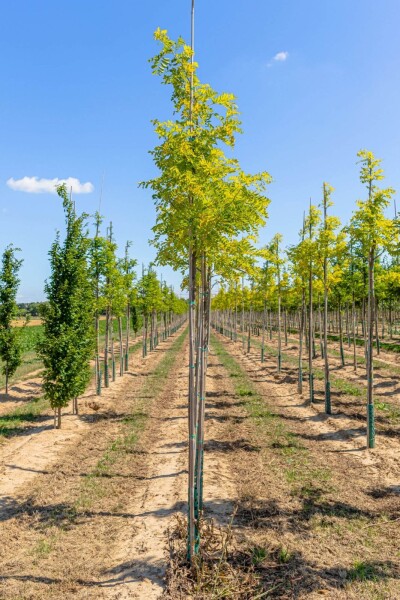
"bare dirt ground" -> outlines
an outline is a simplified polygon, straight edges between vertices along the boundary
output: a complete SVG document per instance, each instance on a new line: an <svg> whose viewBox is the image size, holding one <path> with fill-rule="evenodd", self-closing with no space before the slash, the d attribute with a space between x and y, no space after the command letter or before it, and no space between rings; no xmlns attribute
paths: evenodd
<svg viewBox="0 0 400 600"><path fill-rule="evenodd" d="M5 394L5 388L0 388L0 416L8 413L22 406L28 402L39 398L42 394L41 380L40 375L43 369L41 368L29 372L26 376L10 385L8 395ZM141 339L141 335L129 341L131 350ZM94 384L93 381L89 390L89 394L92 394L94 390ZM119 346L115 342L115 350L118 356ZM116 366L118 380L119 367L118 363ZM100 357L100 363L103 364L103 357ZM92 364L94 369L94 360ZM140 353L136 352L137 356Z"/></svg>
<svg viewBox="0 0 400 600"><path fill-rule="evenodd" d="M31 400L39 398L42 394L41 378L36 376L40 373L41 369L30 373L29 379L20 381L12 385L9 389L9 393L6 395L4 390L0 390L0 415L6 414L12 411Z"/></svg>
<svg viewBox="0 0 400 600"><path fill-rule="evenodd" d="M42 325L42 319L40 318L31 318L27 323L25 319L16 319L12 324L13 326L22 327L26 325L26 326L31 327L35 326Z"/></svg>
<svg viewBox="0 0 400 600"><path fill-rule="evenodd" d="M89 392L80 402L81 412L80 416L64 415L62 431L52 430L50 420L27 430L28 435L9 440L2 449L3 476L2 480L0 518L4 543L1 552L0 598L55 598L74 597L79 592L82 597L99 598L114 578L113 572L100 574L98 567L105 558L110 562L109 549L123 528L134 517L121 510L120 504L128 501L130 488L135 487L142 468L143 454L129 455L129 462L137 466L138 476L132 476L130 472L109 476L108 465L117 465L120 456L119 445L132 445L137 433L134 428L124 433L130 422L136 427L144 414L139 405L147 402L151 389L144 398L139 391L146 388L146 383L177 336L163 343L145 359L132 357L133 370L104 390L100 399ZM97 578L101 584L100 591L89 591ZM94 400L99 407L94 412L89 406ZM107 501L102 509L97 507L103 497ZM120 439L121 430L124 436Z"/></svg>
<svg viewBox="0 0 400 600"><path fill-rule="evenodd" d="M329 354L329 361L332 380L331 384L332 418L336 423L338 429L346 430L348 435L359 439L360 443L365 439L366 433L365 425L366 421L365 393L367 383L365 373L365 367L360 365L356 374L350 361L346 359L346 366L342 367L340 357ZM374 367L374 391L376 419L377 445L384 451L398 453L400 436L400 375L393 372L382 365ZM297 381L298 344L281 345L283 354L291 358L290 364L283 356L283 371L289 381L293 382ZM324 412L324 384L322 379L315 379L315 403L314 408L317 413ZM250 354L256 362L260 360L259 338L255 338L256 345L252 347ZM323 371L324 363L319 353L313 362L314 368ZM267 347L277 348L277 341L268 339L265 343ZM303 397L308 398L308 382L304 380L303 389ZM351 387L343 385L346 381L356 386L354 395ZM338 384L335 378L341 380Z"/></svg>
<svg viewBox="0 0 400 600"><path fill-rule="evenodd" d="M137 358L134 369L103 394L99 411L85 410L90 397L83 399L81 417L66 416L64 431L36 431L42 442L23 451L24 435L18 441L23 445L8 457L7 468L25 474L5 490L0 515L3 542L0 551L0 599L131 599L155 600L164 597L171 600L225 598L236 600L262 598L300 599L324 597L341 600L395 600L400 598L399 467L394 438L388 438L394 451L365 451L363 440L347 432L342 419L338 428L336 415L325 419L299 397L289 367L278 377L274 358L261 365L255 355L245 356L238 346L217 335L218 341L243 372L243 376L234 371L215 345L210 353L207 381L205 457L205 517L226 530L231 522L233 534L230 569L257 574L265 593L261 596L242 593L240 578L219 597L212 585L191 593L169 555L170 541L176 529L177 517L186 513L187 489L187 341L177 346L179 334L164 343L144 360ZM3 451L12 451L9 441Z"/></svg>
<svg viewBox="0 0 400 600"><path fill-rule="evenodd" d="M328 418L318 414L300 399L288 369L277 375L275 358L261 365L258 356L244 355L239 345L218 336L227 350L246 372L269 414L263 420L258 403L249 409L253 414L252 424L259 422L260 428L248 427L248 448L254 448L244 458L232 461L239 487L238 525L243 524L248 542L265 551L264 576L273 589L268 597L291 598L316 598L322 595L331 598L382 598L390 600L400 598L400 527L399 439L389 438L390 446L380 442L377 450L367 451L363 442L346 430L345 419ZM245 404L251 405L251 394ZM248 419L237 425L242 427Z"/></svg>

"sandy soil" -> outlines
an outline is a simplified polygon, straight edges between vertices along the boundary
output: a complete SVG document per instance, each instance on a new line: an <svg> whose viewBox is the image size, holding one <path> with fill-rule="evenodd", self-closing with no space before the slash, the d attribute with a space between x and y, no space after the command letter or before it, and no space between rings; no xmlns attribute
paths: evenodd
<svg viewBox="0 0 400 600"><path fill-rule="evenodd" d="M391 440L390 448L384 445L373 451L367 451L364 444L346 431L342 421L338 430L336 418L325 418L303 403L296 391L296 386L285 371L278 377L275 360L269 360L263 365L252 356L244 355L238 346L218 336L228 350L243 367L268 407L280 421L274 421L257 431L247 419L236 424L236 431L242 429L248 448L253 450L231 461L238 487L239 505L237 525L242 525L248 541L270 550L265 578L273 588L278 583L278 590L270 597L289 598L317 598L324 595L330 598L383 598L393 600L400 597L397 592L400 567L398 552L400 545L399 521L400 517L399 440ZM357 561L387 573L373 581L342 588L343 578L350 576ZM282 431L282 426L294 436L295 442L307 449L307 458L293 458ZM291 552L291 558L285 566L274 558L274 549L283 548ZM287 478L288 470L293 482ZM273 432L273 442L268 438ZM328 469L330 474L325 482Z"/></svg>
<svg viewBox="0 0 400 600"><path fill-rule="evenodd" d="M22 379L10 385L8 395L5 394L5 388L0 388L0 415L6 414L12 411L33 399L39 398L42 395L41 378L37 376L41 373L42 368L30 372ZM141 340L141 335L129 341L131 348ZM119 347L118 343L114 343L115 351L118 356ZM119 364L116 365L117 380L119 372ZM92 394L94 387L93 381L89 393ZM99 363L103 364L103 358L101 355ZM136 350L136 357L141 351ZM92 366L94 369L94 361L92 361Z"/></svg>
<svg viewBox="0 0 400 600"><path fill-rule="evenodd" d="M162 358L164 350L172 344L171 338L145 359L132 357L133 370L115 382L98 398L90 391L80 401L81 413L79 417L67 414L63 418L63 428L59 431L52 429L52 417L44 417L43 421L26 430L26 435L8 440L1 450L2 469L0 518L3 534L10 542L2 546L1 557L0 598L55 598L75 596L76 578L71 575L74 568L81 576L82 597L99 598L97 592L87 596L87 585L93 585L93 573L105 555L109 558L109 544L116 531L106 529L109 521L118 523L118 511L114 515L115 507L110 511L110 518L100 514L99 522L81 509L82 526L75 539L64 540L64 529L71 526L71 516L76 514L77 506L85 506L85 499L91 488L91 480L86 478L111 443L116 439L126 417L140 396L140 390L146 380L147 375L153 371ZM55 562L50 565L46 555L49 546L52 550L51 557L55 556ZM68 548L67 540L71 544L68 562L61 560ZM88 565L81 563L87 541ZM97 411L89 408L95 401ZM82 492L82 481L87 485ZM47 576L42 578L43 568ZM99 548L98 538L103 542ZM121 515L122 523L127 520Z"/></svg>
<svg viewBox="0 0 400 600"><path fill-rule="evenodd" d="M141 442L141 447L150 448L144 481L128 511L136 516L131 529L126 528L118 541L118 547L112 550L115 564L111 571L118 574L118 580L113 582L105 596L114 599L136 598L154 600L162 596L165 584L165 573L167 566L168 531L173 529L176 515L187 511L187 361L187 351L183 365L172 377L162 396L155 405L152 417L152 424ZM229 454L223 445L228 443L221 434L221 423L228 418L222 415L217 399L224 395L221 369L215 356L211 356L208 373L207 414L205 448L205 515L226 526L231 516L236 498L236 490L229 463Z"/></svg>
<svg viewBox="0 0 400 600"><path fill-rule="evenodd" d="M353 368L346 360L346 366L342 367L339 357L329 355L329 361L332 380L331 389L333 415L340 426L340 421L346 417L352 420L352 424L342 422L350 434L352 432L354 437L360 437L365 435L366 412L364 395L353 396L348 393L338 390L333 378L337 378L354 383L362 390L366 388L365 368L361 365L356 374ZM383 367L374 368L374 395L376 406L376 421L377 443L384 447L390 447L390 439L394 438L395 440L400 438L400 422L398 417L390 415L392 411L400 413L400 376ZM282 348L283 353L295 359L293 364L288 368L288 361L283 358L284 373L294 382L297 377L297 363L294 367L298 354L298 345L290 344L286 347L283 343ZM316 412L323 412L324 393L322 380L315 380L316 401L315 406ZM260 352L259 344L260 340L256 338L250 353L254 360L259 362ZM322 371L324 367L323 361L318 354L313 362L314 368ZM277 348L277 340L266 340L266 346ZM308 382L304 380L304 399L308 392ZM241 348L242 344L238 342L236 347ZM378 403L383 403L382 409Z"/></svg>
<svg viewBox="0 0 400 600"><path fill-rule="evenodd" d="M9 442L2 449L3 467L9 477L2 482L3 503L0 514L2 529L0 599L130 599L157 600L165 594L165 578L169 560L169 537L176 524L176 516L187 512L187 343L182 347L155 397L148 388L159 363L174 340L170 338L144 360L137 359L134 370L104 392L97 411L90 410L90 393L81 401L82 413L79 417L65 416L64 429L58 432L39 422L37 431ZM231 355L245 369L262 399L278 420L263 426L249 412L246 398L235 393L234 381L218 356L211 350L207 382L204 498L205 516L224 528L233 520L234 539L240 556L251 556L255 548L266 548L266 560L258 570L271 594L267 597L298 599L326 597L341 600L371 599L396 600L396 552L400 547L399 529L394 521L400 518L398 471L400 466L399 439L389 438L374 451L366 451L363 435L354 435L352 420L340 413L325 418L297 395L295 378L288 367L278 376L273 358L261 365L256 355L244 355L238 346L218 336ZM389 576L379 588L342 586L357 559L384 566ZM293 464L296 478L306 471L301 485L290 483L285 474L295 459L281 447L280 427L288 429L308 452ZM110 455L109 451L125 433L130 414L138 418L147 413L146 424L129 453ZM102 476L91 476L105 460L108 465ZM384 514L390 521L371 527ZM281 560L283 549L290 558ZM175 600L187 596L167 596Z"/></svg>
<svg viewBox="0 0 400 600"><path fill-rule="evenodd" d="M20 381L10 386L8 395L4 394L4 390L0 390L0 415L6 414L14 410L30 400L37 399L42 395L41 378L36 376L42 369L30 373L29 379Z"/></svg>
<svg viewBox="0 0 400 600"><path fill-rule="evenodd" d="M21 327L25 325L25 324L29 327L37 326L42 324L42 320L39 318L32 318L26 323L25 319L18 319L13 322L13 326L17 327Z"/></svg>

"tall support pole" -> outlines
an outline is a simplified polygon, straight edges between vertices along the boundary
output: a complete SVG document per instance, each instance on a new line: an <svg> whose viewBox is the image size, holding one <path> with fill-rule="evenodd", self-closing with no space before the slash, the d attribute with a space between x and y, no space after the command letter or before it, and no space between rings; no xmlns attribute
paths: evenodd
<svg viewBox="0 0 400 600"><path fill-rule="evenodd" d="M196 272L196 264L195 251L193 245L193 231L191 226L189 230L189 348L188 414L189 426L189 459L188 504L188 559L191 563L196 550L195 542L196 534L195 509L195 483L196 440L197 400L195 392L195 294ZM192 67L194 62L194 28L195 0L191 0L191 46L192 54L191 61ZM190 115L191 127L193 126L192 120L194 97L194 74L192 69L191 74L190 97ZM189 199L189 204L193 205L193 198L190 194Z"/></svg>
<svg viewBox="0 0 400 600"><path fill-rule="evenodd" d="M312 235L313 231L311 203L310 199L309 224L310 255L309 260L309 349L308 347L309 354L309 394L310 404L314 403L314 387L313 362L313 271L312 248Z"/></svg>
<svg viewBox="0 0 400 600"><path fill-rule="evenodd" d="M324 313L323 317L324 343L324 367L325 389L325 410L326 414L331 414L331 401L330 378L330 374L328 352L327 325L328 317L328 248L327 225L327 190L325 182L323 185L323 213L324 221L325 243L323 263L323 274L324 296Z"/></svg>

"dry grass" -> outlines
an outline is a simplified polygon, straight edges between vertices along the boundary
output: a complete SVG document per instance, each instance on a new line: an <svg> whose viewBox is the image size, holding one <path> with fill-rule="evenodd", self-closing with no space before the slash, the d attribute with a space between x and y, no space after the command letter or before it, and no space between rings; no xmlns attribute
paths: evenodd
<svg viewBox="0 0 400 600"><path fill-rule="evenodd" d="M224 528L216 526L213 520L203 520L200 525L201 551L191 566L187 560L187 520L181 517L177 517L175 526L169 533L169 543L170 561L167 573L167 588L164 597L174 600L186 599L190 598L194 600L216 600L222 598L232 600L254 600L265 597L256 572L257 561L253 559L256 555L241 547L233 534L232 524L233 518L230 525Z"/></svg>

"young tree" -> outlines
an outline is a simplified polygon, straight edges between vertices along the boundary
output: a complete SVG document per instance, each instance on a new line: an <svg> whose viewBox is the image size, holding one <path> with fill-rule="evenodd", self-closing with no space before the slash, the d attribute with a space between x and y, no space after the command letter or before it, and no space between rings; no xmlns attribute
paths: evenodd
<svg viewBox="0 0 400 600"><path fill-rule="evenodd" d="M272 270L275 280L275 290L277 301L277 320L278 340L277 373L281 372L282 357L281 322L281 312L282 290L281 284L282 282L282 268L284 264L284 260L281 255L281 250L282 234L276 234L267 248L268 263Z"/></svg>
<svg viewBox="0 0 400 600"><path fill-rule="evenodd" d="M0 273L0 356L4 364L2 370L5 376L6 388L6 394L8 394L9 381L22 361L21 329L13 327L13 320L18 316L19 312L16 300L20 280L18 274L23 261L16 258L16 252L20 250L10 245L5 250L2 257L2 267Z"/></svg>
<svg viewBox="0 0 400 600"><path fill-rule="evenodd" d="M362 149L358 154L361 166L360 173L360 181L367 187L367 200L357 202L358 209L353 214L350 225L350 233L360 245L368 265L368 312L366 332L367 336L366 354L367 362L367 444L369 448L373 448L375 444L375 427L373 389L373 340L375 297L375 285L374 278L376 257L383 251L393 246L398 234L395 224L391 219L386 218L384 211L389 205L394 192L392 188L380 189L376 183L384 179L383 171L380 165L382 160L376 158L372 152Z"/></svg>
<svg viewBox="0 0 400 600"><path fill-rule="evenodd" d="M100 214L96 211L95 218L95 235L90 244L90 263L91 279L93 283L94 305L95 335L95 364L96 386L96 393L101 396L101 378L100 355L100 325L99 320L101 312L104 307L103 289L105 277L105 266L107 262L107 240L100 235L100 228L102 221Z"/></svg>
<svg viewBox="0 0 400 600"><path fill-rule="evenodd" d="M126 307L126 333L124 357L123 369L128 372L129 364L130 332L132 303L134 303L136 292L134 286L135 273L134 269L137 264L137 261L129 257L129 249L131 245L131 241L127 241L125 248L125 254L124 259L120 262L120 267L122 271L123 277L124 290ZM134 325L134 319L132 314L132 322ZM133 330L136 331L136 323Z"/></svg>
<svg viewBox="0 0 400 600"><path fill-rule="evenodd" d="M124 276L120 269L120 264L116 255L117 245L114 240L112 223L110 223L107 234L105 248L104 276L103 297L103 301L106 313L105 330L104 363L104 379L105 387L109 387L109 355L111 349L112 373L113 382L116 378L115 365L114 336L114 316L118 318L123 316L125 308L125 285Z"/></svg>
<svg viewBox="0 0 400 600"><path fill-rule="evenodd" d="M331 197L333 190L332 186L324 182L323 187L323 199L322 203L323 217L323 221L320 228L318 240L319 249L318 254L320 262L322 261L323 295L323 349L325 389L325 412L331 415L331 402L330 375L328 351L328 307L329 293L333 285L339 283L343 270L343 266L345 262L344 255L346 248L345 237L343 232L336 233L340 225L340 221L337 217L328 215L328 210L333 204ZM342 338L340 335L341 355L343 358L343 351ZM339 298L339 312L341 309Z"/></svg>
<svg viewBox="0 0 400 600"><path fill-rule="evenodd" d="M157 211L154 244L158 251L157 260L160 265L168 264L187 275L189 294L189 384L188 394L189 414L189 536L188 553L190 561L198 549L198 521L201 514L205 384L210 318L211 279L214 274L222 275L226 268L250 253L259 227L265 223L268 201L263 193L270 178L267 173L248 175L239 167L239 161L226 157L223 146L233 147L236 133L241 131L234 97L230 94L218 94L208 85L200 83L196 73L193 50L180 39L176 43L169 38L166 31L157 30L155 37L162 45L161 51L151 60L153 72L162 77L163 83L172 86L172 100L174 107L175 121L154 121L155 129L162 142L151 152L160 175L142 185L152 189ZM194 322L197 308L197 328Z"/></svg>
<svg viewBox="0 0 400 600"><path fill-rule="evenodd" d="M56 189L63 202L66 222L66 234L63 244L58 233L50 251L51 275L45 286L47 301L43 308L44 337L37 347L44 364L43 383L44 392L55 412L57 429L61 427L61 409L74 400L74 413L78 411L77 398L86 388L91 376L90 362L95 346L95 340L93 319L94 309L93 292L88 263L90 242L84 229L87 215L76 216L73 201L68 196L65 183Z"/></svg>

